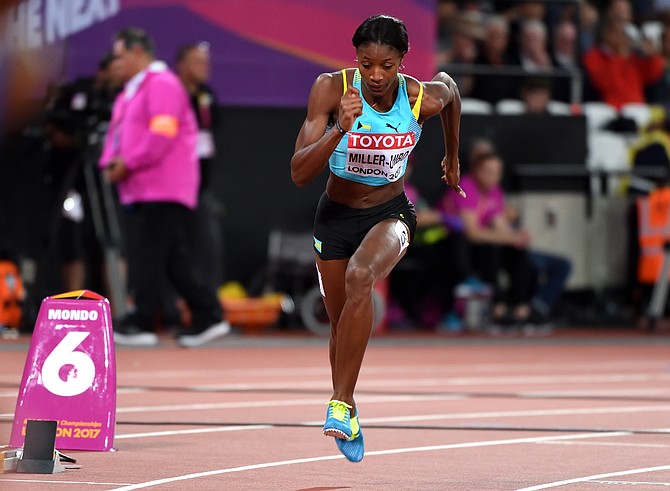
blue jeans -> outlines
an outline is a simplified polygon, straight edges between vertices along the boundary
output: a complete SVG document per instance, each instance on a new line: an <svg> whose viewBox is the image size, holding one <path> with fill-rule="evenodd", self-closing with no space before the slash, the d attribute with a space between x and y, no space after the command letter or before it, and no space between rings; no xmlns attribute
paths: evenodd
<svg viewBox="0 0 670 491"><path fill-rule="evenodd" d="M537 282L535 292L532 303L535 308L543 313L548 314L554 307L564 290L567 279L571 271L572 266L570 261L564 257L536 251L529 251L529 258L537 274Z"/></svg>

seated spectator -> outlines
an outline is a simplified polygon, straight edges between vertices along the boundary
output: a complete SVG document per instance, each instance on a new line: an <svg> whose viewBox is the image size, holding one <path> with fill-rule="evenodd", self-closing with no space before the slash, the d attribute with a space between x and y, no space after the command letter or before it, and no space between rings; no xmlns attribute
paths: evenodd
<svg viewBox="0 0 670 491"><path fill-rule="evenodd" d="M551 49L552 62L555 67L566 72L572 72L581 70L581 65L579 59L579 55L577 33L577 28L574 22L567 20L563 20L554 27L552 38ZM553 98L565 102L572 102L572 80L568 77L560 77L555 80L554 85L554 94Z"/></svg>
<svg viewBox="0 0 670 491"><path fill-rule="evenodd" d="M583 53L595 46L597 39L597 30L600 19L600 13L593 1L588 0L578 5L579 27L579 38L578 42L579 48L579 53Z"/></svg>
<svg viewBox="0 0 670 491"><path fill-rule="evenodd" d="M519 65L526 71L530 73L547 72L551 72L553 68L552 60L548 50L547 41L547 32L545 24L541 21L537 20L526 20L520 27L518 46L515 63Z"/></svg>
<svg viewBox="0 0 670 491"><path fill-rule="evenodd" d="M632 24L634 20L633 15L633 9L630 0L609 0L606 4L603 13L603 18L626 24Z"/></svg>
<svg viewBox="0 0 670 491"><path fill-rule="evenodd" d="M508 52L513 58L517 58L520 50L521 34L524 25L528 22L539 22L547 26L547 7L546 2L530 1L520 1L516 0L511 2L496 2L498 12L506 18L509 24L509 32L510 39L508 47Z"/></svg>
<svg viewBox="0 0 670 491"><path fill-rule="evenodd" d="M531 248L528 253L534 270L534 283L533 296L531 303L534 313L533 320L536 326L547 326L555 315L558 302L563 294L572 266L571 262L565 257L547 253ZM487 154L495 153L495 146L492 141L486 138L475 138L471 143L468 161L471 162ZM517 228L521 225L520 213L514 206L506 206L506 214L511 224Z"/></svg>
<svg viewBox="0 0 670 491"><path fill-rule="evenodd" d="M534 292L531 301L532 309L535 313L534 319L537 324L547 325L556 314L556 307L565 290L566 284L572 269L572 264L570 260L563 256L533 249L531 248L528 254L535 273L535 279ZM522 224L519 210L512 206L507 206L507 214L510 222L518 227Z"/></svg>
<svg viewBox="0 0 670 491"><path fill-rule="evenodd" d="M509 29L507 20L501 16L493 16L488 18L485 24L484 39L480 47L479 54L474 63L493 69L512 65L514 60L508 55ZM494 74L477 74L474 80L471 97L481 99L494 103L502 99L516 97L517 79L509 75Z"/></svg>
<svg viewBox="0 0 670 491"><path fill-rule="evenodd" d="M452 23L451 36L451 45L449 50L443 50L443 59L438 60L443 69L449 72L457 83L462 97L468 97L471 95L474 82L474 76L471 72L470 65L474 64L478 55L478 43L482 38L481 20L480 15L475 12L466 12L456 17Z"/></svg>
<svg viewBox="0 0 670 491"><path fill-rule="evenodd" d="M453 229L440 211L430 205L420 194L418 189L411 180L413 161L407 167L405 178L405 194L415 206L417 218L417 229L411 246L390 277L391 294L412 323L424 327L433 328L452 310L454 289L469 273L464 262L452 258L463 258L465 253L465 242L460 230ZM406 277L405 272L411 273L411 279Z"/></svg>
<svg viewBox="0 0 670 491"><path fill-rule="evenodd" d="M599 99L617 108L627 103L645 103L645 87L657 81L662 75L665 63L663 57L658 53L650 40L643 40L641 54L635 51L630 38L626 31L626 26L623 22L607 18L601 27L600 34L600 44L594 47L584 54L583 62L588 80L599 95Z"/></svg>
<svg viewBox="0 0 670 491"><path fill-rule="evenodd" d="M663 105L670 109L670 23L666 23L663 28L660 39L660 52L664 59L664 69L661 77L648 89L648 99L650 103Z"/></svg>
<svg viewBox="0 0 670 491"><path fill-rule="evenodd" d="M534 281L532 265L529 256L530 235L526 230L515 228L506 215L505 197L500 184L503 174L503 162L501 157L494 153L484 153L471 162L469 171L460 182L467 198L456 197L454 193L447 191L441 200L441 208L445 215L461 221L463 232L468 243L469 265L482 281L493 286L494 292L493 296L492 323L497 328L528 325L535 320L531 308ZM508 288L504 291L499 280L499 273L504 270L509 277Z"/></svg>
<svg viewBox="0 0 670 491"><path fill-rule="evenodd" d="M532 77L524 80L520 90L520 97L524 104L524 109L526 114L549 115L548 105L552 98L552 88L551 83L548 79L541 77Z"/></svg>
<svg viewBox="0 0 670 491"><path fill-rule="evenodd" d="M454 18L459 13L459 7L455 0L439 0L437 4L437 30L438 42L442 45L449 45L452 32L450 28Z"/></svg>

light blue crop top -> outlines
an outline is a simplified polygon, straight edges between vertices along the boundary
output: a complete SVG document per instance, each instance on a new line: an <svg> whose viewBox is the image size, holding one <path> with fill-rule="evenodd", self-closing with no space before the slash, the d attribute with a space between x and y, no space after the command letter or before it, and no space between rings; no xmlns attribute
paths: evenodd
<svg viewBox="0 0 670 491"><path fill-rule="evenodd" d="M409 155L420 138L421 128L417 121L419 115L423 90L422 84L415 106L410 108L406 79L398 73L399 83L398 94L393 106L388 112L382 113L376 111L363 99L363 108L362 115L356 119L351 130L344 135L329 159L329 165L331 172L342 178L372 186L381 186L398 180L404 175ZM356 69L351 86L361 90L361 73ZM346 72L342 69L344 92L347 88Z"/></svg>

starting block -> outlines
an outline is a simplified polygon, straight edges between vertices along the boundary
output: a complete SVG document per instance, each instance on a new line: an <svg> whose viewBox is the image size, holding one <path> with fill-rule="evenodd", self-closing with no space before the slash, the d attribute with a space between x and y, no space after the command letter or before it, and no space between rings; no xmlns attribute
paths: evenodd
<svg viewBox="0 0 670 491"><path fill-rule="evenodd" d="M77 462L73 458L63 454L54 448L57 428L57 421L29 420L26 425L26 434L23 448L18 448L1 447L0 452L0 457L2 464L0 468L0 474L8 472L39 474L50 474L62 472L69 468L77 468L81 466L72 466Z"/></svg>
<svg viewBox="0 0 670 491"><path fill-rule="evenodd" d="M66 468L60 463L59 453L55 448L57 425L57 421L49 421L29 420L26 424L26 429L25 440L22 454L18 461L16 469L16 473L49 474L63 472Z"/></svg>
<svg viewBox="0 0 670 491"><path fill-rule="evenodd" d="M0 448L0 459L2 460L2 464L0 467L0 474L12 471L16 471L17 465L21 455L21 449L5 447Z"/></svg>
<svg viewBox="0 0 670 491"><path fill-rule="evenodd" d="M33 333L19 391L9 445L16 448L24 447L28 451L28 426L32 420L50 421L54 428L55 447L60 449L112 451L115 427L116 405L116 368L110 305L108 300L100 295L87 290L80 290L45 298L42 302ZM30 464L26 460L36 460L23 453L24 467ZM58 469L58 458L53 458L53 468Z"/></svg>

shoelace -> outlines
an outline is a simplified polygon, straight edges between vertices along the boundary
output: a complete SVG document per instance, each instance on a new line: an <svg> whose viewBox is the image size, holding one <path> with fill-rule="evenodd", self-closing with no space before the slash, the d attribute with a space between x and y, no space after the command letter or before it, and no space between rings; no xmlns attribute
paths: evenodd
<svg viewBox="0 0 670 491"><path fill-rule="evenodd" d="M344 422L348 419L349 410L353 407L343 402L336 400L332 400L325 403L329 406L329 415L335 419L339 421Z"/></svg>

